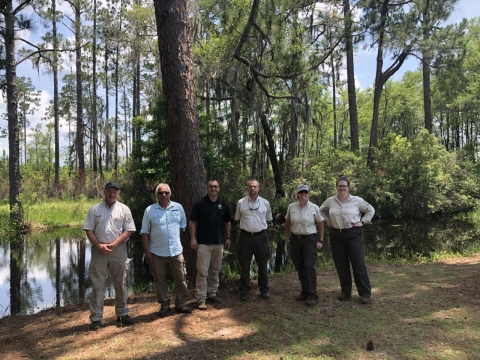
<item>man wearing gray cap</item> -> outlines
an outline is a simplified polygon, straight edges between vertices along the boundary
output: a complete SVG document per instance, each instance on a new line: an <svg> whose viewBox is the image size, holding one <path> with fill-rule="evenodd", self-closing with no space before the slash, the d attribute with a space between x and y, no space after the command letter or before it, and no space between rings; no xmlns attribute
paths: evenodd
<svg viewBox="0 0 480 360"><path fill-rule="evenodd" d="M127 251L125 242L136 229L130 210L127 206L117 200L120 188L116 182L110 182L105 185L104 194L104 201L92 206L89 211L82 227L91 243L91 260L89 270L89 276L92 282L92 291L90 301L90 330L99 330L103 316L104 295L106 278L109 270L115 288L115 310L117 321L124 325L133 325L133 319L128 315L129 311L127 304L128 295L125 281L128 269Z"/></svg>

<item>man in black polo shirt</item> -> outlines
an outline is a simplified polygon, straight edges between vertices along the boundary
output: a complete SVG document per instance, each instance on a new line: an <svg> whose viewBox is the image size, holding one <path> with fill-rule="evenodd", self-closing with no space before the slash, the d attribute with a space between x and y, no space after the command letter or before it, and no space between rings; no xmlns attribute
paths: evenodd
<svg viewBox="0 0 480 360"><path fill-rule="evenodd" d="M197 257L196 296L198 309L203 310L207 309L206 300L215 303L222 302L216 295L219 285L219 273L222 266L223 248L229 249L230 245L231 216L228 204L217 196L220 190L219 182L215 180L209 180L207 186L207 195L195 203L192 209L189 223L189 227L191 239L191 248L197 252ZM223 229L225 229L226 236L225 238Z"/></svg>

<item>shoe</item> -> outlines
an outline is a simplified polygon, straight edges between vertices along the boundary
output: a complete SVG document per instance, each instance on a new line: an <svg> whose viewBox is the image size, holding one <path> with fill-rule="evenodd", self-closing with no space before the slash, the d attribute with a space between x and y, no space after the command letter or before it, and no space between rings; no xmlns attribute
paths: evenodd
<svg viewBox="0 0 480 360"><path fill-rule="evenodd" d="M220 304L222 301L219 297L215 296L212 297L208 298L207 297L207 301L211 302L212 303Z"/></svg>
<svg viewBox="0 0 480 360"><path fill-rule="evenodd" d="M351 299L351 295L349 295L342 291L339 297L338 296L338 300L343 301L349 301Z"/></svg>
<svg viewBox="0 0 480 360"><path fill-rule="evenodd" d="M367 305L365 304L370 304L372 301L370 296L362 296L361 299L361 304Z"/></svg>
<svg viewBox="0 0 480 360"><path fill-rule="evenodd" d="M201 302L197 302L197 308L200 310L207 310L207 306L205 301L199 301Z"/></svg>
<svg viewBox="0 0 480 360"><path fill-rule="evenodd" d="M119 322L124 325L132 325L134 322L132 318L128 315L126 315L122 317L118 317L117 315L117 320L115 321Z"/></svg>
<svg viewBox="0 0 480 360"><path fill-rule="evenodd" d="M297 301L303 301L307 300L307 295L301 294L299 296L294 299Z"/></svg>
<svg viewBox="0 0 480 360"><path fill-rule="evenodd" d="M166 308L161 308L158 313L158 315L160 318L164 318L166 316L170 309L169 307L164 307Z"/></svg>
<svg viewBox="0 0 480 360"><path fill-rule="evenodd" d="M192 312L191 308L187 307L188 306L184 306L182 307L175 307L175 311L178 313L183 313L187 314L192 313Z"/></svg>
<svg viewBox="0 0 480 360"><path fill-rule="evenodd" d="M240 294L240 299L243 301L248 301L249 299L249 294L246 292L244 292Z"/></svg>
<svg viewBox="0 0 480 360"><path fill-rule="evenodd" d="M313 306L317 304L318 300L314 299L310 299L306 301L306 305L309 306Z"/></svg>
<svg viewBox="0 0 480 360"><path fill-rule="evenodd" d="M263 291L265 292L261 292L260 297L261 295L261 298L265 299L269 299L270 297L269 292L267 291Z"/></svg>
<svg viewBox="0 0 480 360"><path fill-rule="evenodd" d="M101 321L93 321L89 326L90 329L95 331L99 330L99 329L101 325Z"/></svg>

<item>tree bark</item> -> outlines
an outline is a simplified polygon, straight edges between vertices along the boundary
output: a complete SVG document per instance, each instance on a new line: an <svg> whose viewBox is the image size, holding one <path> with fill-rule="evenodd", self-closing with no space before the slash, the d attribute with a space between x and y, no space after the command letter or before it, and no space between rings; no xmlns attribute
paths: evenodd
<svg viewBox="0 0 480 360"><path fill-rule="evenodd" d="M194 77L193 59L191 47L190 26L187 8L188 0L154 0L161 65L163 94L165 99L166 132L169 156L171 178L170 183L173 192L174 200L182 204L188 216L194 202L205 194L206 177L201 152ZM194 273L195 263L195 253L190 250L190 238L188 232L182 232L182 243L187 264L187 276L192 284L190 277Z"/></svg>
<svg viewBox="0 0 480 360"><path fill-rule="evenodd" d="M82 50L81 45L82 41L81 32L81 6L79 0L75 4L75 29L76 51L76 86L77 96L76 100L77 110L77 118L76 141L78 168L78 177L80 193L83 193L85 188L85 182L84 139L83 107L83 94L82 71Z"/></svg>

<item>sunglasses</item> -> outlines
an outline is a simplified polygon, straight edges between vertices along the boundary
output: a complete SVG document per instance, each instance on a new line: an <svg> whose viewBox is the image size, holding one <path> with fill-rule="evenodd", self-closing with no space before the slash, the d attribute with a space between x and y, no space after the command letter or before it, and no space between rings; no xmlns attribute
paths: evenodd
<svg viewBox="0 0 480 360"><path fill-rule="evenodd" d="M168 191L159 191L158 190L157 195L168 195L171 193Z"/></svg>
<svg viewBox="0 0 480 360"><path fill-rule="evenodd" d="M308 191L304 190L300 191L299 190L298 194L308 194Z"/></svg>

